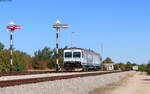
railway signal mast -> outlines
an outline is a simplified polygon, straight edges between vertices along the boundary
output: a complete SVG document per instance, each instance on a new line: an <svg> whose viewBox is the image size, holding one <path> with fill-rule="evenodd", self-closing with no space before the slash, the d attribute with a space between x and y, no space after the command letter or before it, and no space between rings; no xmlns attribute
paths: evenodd
<svg viewBox="0 0 150 94"><path fill-rule="evenodd" d="M16 24L14 22L10 22L8 26L6 27L10 32L10 71L12 71L13 63L13 33L16 29L20 29L22 28L18 25L14 25Z"/></svg>
<svg viewBox="0 0 150 94"><path fill-rule="evenodd" d="M60 44L59 46L60 36L60 29L64 29L69 27L68 26L67 24L61 24L61 23L58 19L56 22L52 27L52 28L56 29L56 63L57 65L56 70L58 71L60 68L58 57L59 58L58 56L59 54L59 48Z"/></svg>

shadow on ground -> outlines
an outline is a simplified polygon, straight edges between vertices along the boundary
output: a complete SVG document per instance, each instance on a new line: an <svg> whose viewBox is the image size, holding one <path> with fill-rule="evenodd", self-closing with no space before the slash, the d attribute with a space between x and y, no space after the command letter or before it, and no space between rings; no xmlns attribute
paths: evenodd
<svg viewBox="0 0 150 94"><path fill-rule="evenodd" d="M150 79L141 79L145 81L150 81Z"/></svg>

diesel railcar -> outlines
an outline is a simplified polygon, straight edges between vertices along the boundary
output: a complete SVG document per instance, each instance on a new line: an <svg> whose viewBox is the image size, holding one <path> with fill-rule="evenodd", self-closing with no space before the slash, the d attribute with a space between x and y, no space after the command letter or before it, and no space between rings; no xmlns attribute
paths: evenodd
<svg viewBox="0 0 150 94"><path fill-rule="evenodd" d="M81 71L81 70L85 71L90 70L97 70L99 69L101 64L100 65L101 61L101 57L100 54L97 53L93 51L81 48L68 48L64 50L64 67L66 70L70 70Z"/></svg>

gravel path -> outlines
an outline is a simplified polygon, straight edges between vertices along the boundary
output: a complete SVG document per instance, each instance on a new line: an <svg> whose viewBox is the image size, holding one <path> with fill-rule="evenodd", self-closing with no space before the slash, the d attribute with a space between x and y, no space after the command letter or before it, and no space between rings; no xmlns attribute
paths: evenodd
<svg viewBox="0 0 150 94"><path fill-rule="evenodd" d="M136 75L135 75L131 78L125 83L123 85L111 92L111 94L150 94L150 76L149 76L144 73L142 73L138 72L140 73L136 73Z"/></svg>
<svg viewBox="0 0 150 94"><path fill-rule="evenodd" d="M32 84L28 84L17 86L10 87L0 88L0 94L88 94L88 92L96 88L102 87L103 86L114 82L119 80L123 77L132 72L120 72L122 73L105 74L106 75L94 76L80 78L76 78L64 80L51 81L43 82Z"/></svg>

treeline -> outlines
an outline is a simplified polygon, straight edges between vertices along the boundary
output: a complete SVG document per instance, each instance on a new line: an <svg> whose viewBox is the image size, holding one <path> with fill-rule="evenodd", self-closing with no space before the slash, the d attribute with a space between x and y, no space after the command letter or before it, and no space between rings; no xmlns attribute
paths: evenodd
<svg viewBox="0 0 150 94"><path fill-rule="evenodd" d="M35 51L34 56L31 57L31 56L24 52L13 49L13 65L12 70L15 71L21 72L22 71L33 70L37 70L54 69L56 68L56 53L55 49L52 49L48 47L44 47L43 49ZM114 69L117 70L123 70L128 71L132 70L133 65L134 66L138 66L139 67L139 71L145 71L149 73L150 75L150 62L149 60L148 64L143 64L139 65L135 63L133 63L129 61L125 63L119 63L113 62L111 58L110 59L109 57L104 60L103 60L101 64L101 68L103 68L104 71L106 69L102 67L104 66L102 65L106 64L114 64ZM10 53L9 49L4 49L5 47L1 42L0 45L0 72L9 72L10 70ZM59 65L62 66L63 64L63 50L68 47L63 48L59 49L59 56L58 54L59 60Z"/></svg>
<svg viewBox="0 0 150 94"><path fill-rule="evenodd" d="M120 70L127 71L132 70L133 65L134 66L136 66L138 65L129 61L125 63L120 62L118 63L117 63L113 61L112 60L111 58L107 57L102 63L102 65L107 64L114 64L114 70Z"/></svg>
<svg viewBox="0 0 150 94"><path fill-rule="evenodd" d="M43 49L36 51L35 50L34 56L31 57L31 56L24 52L13 49L13 62L12 71L17 71L21 72L22 71L33 70L37 69L38 70L51 69L55 69L56 67L56 53L55 49L47 48L49 47L44 47ZM0 45L0 72L9 72L10 70L10 50L8 49L4 49L5 47L1 42ZM59 49L59 56L58 54L59 60L59 65L62 66L63 62L63 50L68 47L63 48Z"/></svg>
<svg viewBox="0 0 150 94"><path fill-rule="evenodd" d="M139 64L141 65L134 63L133 63L129 61L125 63L119 62L121 63L117 63L113 61L112 60L112 59L108 57L109 58L107 58L102 62L102 66L104 64L111 64L109 63L114 64L114 68L115 70L119 70L128 71L133 70L133 66L138 66L138 71L144 72L148 72L146 73L150 74L150 62L149 60L148 64Z"/></svg>

